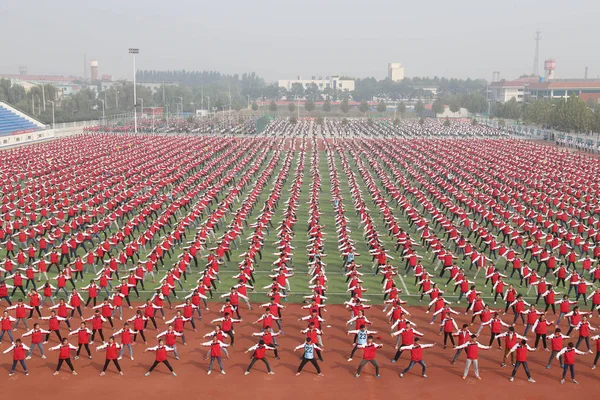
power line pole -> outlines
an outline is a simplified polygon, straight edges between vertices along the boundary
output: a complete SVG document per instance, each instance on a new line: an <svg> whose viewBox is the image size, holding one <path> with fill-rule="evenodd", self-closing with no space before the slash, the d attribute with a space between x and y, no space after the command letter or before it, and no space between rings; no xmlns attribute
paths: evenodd
<svg viewBox="0 0 600 400"><path fill-rule="evenodd" d="M535 38L536 44L533 69L533 73L534 77L539 75L538 71L539 65L539 45L541 38L541 31L538 29L536 32Z"/></svg>

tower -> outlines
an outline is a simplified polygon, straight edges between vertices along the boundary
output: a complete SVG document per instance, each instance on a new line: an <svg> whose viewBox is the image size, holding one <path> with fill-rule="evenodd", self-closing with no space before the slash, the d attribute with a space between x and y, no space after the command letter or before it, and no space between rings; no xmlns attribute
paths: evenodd
<svg viewBox="0 0 600 400"><path fill-rule="evenodd" d="M545 76L546 80L552 80L555 78L555 74L556 62L554 59L547 59L549 60L545 60L544 64Z"/></svg>
<svg viewBox="0 0 600 400"><path fill-rule="evenodd" d="M539 76L538 70L539 64L539 43L541 39L541 30L540 32L539 29L536 32L535 39L536 43L534 61L533 70L532 74L535 76Z"/></svg>
<svg viewBox="0 0 600 400"><path fill-rule="evenodd" d="M94 60L93 60L90 62L91 78L92 81L96 81L98 78L98 61Z"/></svg>

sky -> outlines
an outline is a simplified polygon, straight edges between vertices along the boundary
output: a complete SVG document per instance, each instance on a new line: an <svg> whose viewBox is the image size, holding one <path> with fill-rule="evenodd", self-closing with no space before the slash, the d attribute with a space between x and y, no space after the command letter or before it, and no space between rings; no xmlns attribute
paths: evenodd
<svg viewBox="0 0 600 400"><path fill-rule="evenodd" d="M459 0L448 1L334 0L273 1L261 0L196 1L184 0L1 0L0 5L0 73L18 73L18 65L26 65L30 74L50 74L83 76L84 61L99 60L99 74L108 74L116 78L131 78L133 69L128 47L140 48L136 61L138 69L160 69L213 70L225 73L255 72L269 81L315 76L345 75L360 78L372 76L380 80L387 75L387 62L399 62L404 65L406 76L436 76L454 78L483 78L491 81L493 71L499 71L501 78L508 79L532 73L535 48L534 31L541 30L539 72L543 73L543 61L548 58L557 59L556 78L582 78L587 65L590 77L600 77L600 52L598 48L600 2L590 0L546 1L524 0L519 1Z"/></svg>

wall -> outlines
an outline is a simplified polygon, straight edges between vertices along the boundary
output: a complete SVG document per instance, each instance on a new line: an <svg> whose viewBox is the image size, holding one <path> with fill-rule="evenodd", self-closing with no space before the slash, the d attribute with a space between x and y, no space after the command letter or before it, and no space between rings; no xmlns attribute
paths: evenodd
<svg viewBox="0 0 600 400"><path fill-rule="evenodd" d="M0 137L0 148L4 148L41 141L47 140L55 138L55 132L51 129L39 131L22 134L18 135L14 135L4 136Z"/></svg>

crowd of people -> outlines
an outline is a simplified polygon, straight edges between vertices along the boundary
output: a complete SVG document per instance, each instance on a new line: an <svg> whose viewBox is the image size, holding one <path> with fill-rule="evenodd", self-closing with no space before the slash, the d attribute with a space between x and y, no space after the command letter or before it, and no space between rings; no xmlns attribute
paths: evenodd
<svg viewBox="0 0 600 400"><path fill-rule="evenodd" d="M105 361L99 373L105 376L110 367L123 376L122 357L134 358L132 344L143 342L156 357L146 373L148 377L161 363L174 377L179 345L189 343L206 348L207 374L216 366L225 375L225 363L236 341L236 325L250 323L242 318L240 307L264 309L253 335L256 344L245 350L252 356L244 374L250 374L258 361L269 375L275 373L272 360L280 359L278 337L284 334L283 316L289 306L305 310L303 335L293 350L301 352L296 375L300 375L308 363L320 377L327 348L325 332L333 326L347 326L350 364L359 353L355 375L358 379L370 364L380 378L379 349L392 345L396 351L391 364L410 354L398 376L403 377L419 364L422 378L427 378L426 356L433 346L452 347L449 364L465 358L464 380L472 369L479 380L479 350L502 349L499 366L513 365L506 378L513 382L521 366L529 382L534 383L527 354L542 348L549 353L548 370L557 360L563 372L557 378L564 383L568 373L574 384L576 358L595 352L592 369L600 357L600 335L594 335L594 313L600 313L600 245L597 163L583 155L513 140L448 140L441 138L403 140L437 127L408 122L399 128L376 126L362 119L345 125L336 119L319 126L312 120L274 121L267 129L269 137L152 136L88 134L6 151L0 176L2 191L1 219L0 341L11 340L4 353L12 355L11 376L19 366L28 374L27 360L51 356L44 350L56 351L54 375L66 368L75 375L81 359L102 351ZM326 320L328 280L346 282L348 321ZM297 270L307 274L307 294L302 304L285 303ZM431 316L430 324L438 324L441 340L425 336L410 319L416 314ZM485 136L488 129L466 123L450 126L460 137ZM222 289L223 266L236 263L233 255L240 255L233 286ZM197 323L209 309L209 299L223 302L209 329ZM264 246L275 246L276 259L269 268L262 263ZM390 325L376 327L367 316L382 309ZM269 285L257 288L258 268L268 269ZM298 221L301 198L306 198L307 220ZM306 243L306 261L300 261L296 243ZM330 201L333 215L324 215L322 204ZM136 311L133 317L123 320L124 307ZM322 158L326 158L328 177L321 177ZM381 292L367 294L369 281ZM457 136L449 131L425 136ZM460 323L458 315L469 315L469 323ZM332 217L335 227L325 225L323 218ZM155 339L149 335L151 329L160 330ZM331 193L322 191L327 178ZM325 249L337 249L337 254L326 254ZM358 254L358 244L369 254ZM384 343L383 332L393 337ZM164 331L156 322L164 318Z"/></svg>

